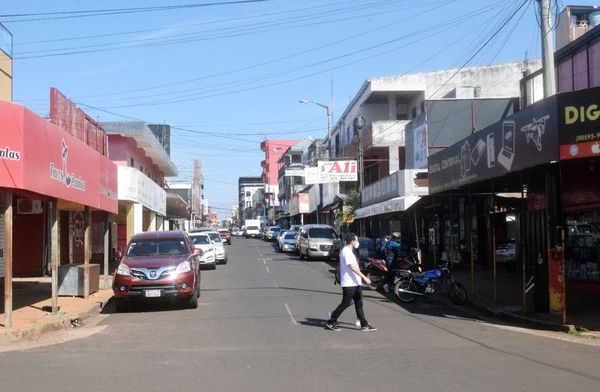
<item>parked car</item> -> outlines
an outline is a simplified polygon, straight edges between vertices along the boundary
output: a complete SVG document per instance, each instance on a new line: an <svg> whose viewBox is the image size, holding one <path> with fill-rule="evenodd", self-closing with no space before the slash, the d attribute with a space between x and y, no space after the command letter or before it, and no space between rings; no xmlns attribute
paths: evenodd
<svg viewBox="0 0 600 392"><path fill-rule="evenodd" d="M280 251L285 252L292 252L296 251L296 233L293 231L285 231L285 233L281 238L281 242L279 246Z"/></svg>
<svg viewBox="0 0 600 392"><path fill-rule="evenodd" d="M206 232L214 243L216 255L216 259L218 264L226 264L228 260L226 252L224 246L223 241L220 235L217 231L210 231Z"/></svg>
<svg viewBox="0 0 600 392"><path fill-rule="evenodd" d="M268 241L274 241L277 237L281 230L281 228L277 226L273 226L271 227L270 227L266 230L264 235L264 239Z"/></svg>
<svg viewBox="0 0 600 392"><path fill-rule="evenodd" d="M282 244L283 238L286 233L292 233L295 237L297 234L297 232L290 230L281 230L278 235L276 241L276 245L278 249L280 249Z"/></svg>
<svg viewBox="0 0 600 392"><path fill-rule="evenodd" d="M251 238L249 237L255 238L259 238L260 236L260 230L258 226L251 225L253 226L247 226L244 231L244 235L246 239Z"/></svg>
<svg viewBox="0 0 600 392"><path fill-rule="evenodd" d="M309 259L316 257L332 258L337 256L341 246L341 242L340 238L335 230L332 226L320 224L309 224L302 227L299 232L296 246L301 259L305 257Z"/></svg>
<svg viewBox="0 0 600 392"><path fill-rule="evenodd" d="M506 269L512 270L516 268L517 261L516 258L516 241L514 238L506 241L500 241L496 246L496 251L495 249L496 257L496 263L504 265Z"/></svg>
<svg viewBox="0 0 600 392"><path fill-rule="evenodd" d="M230 231L227 229L219 229L217 230L221 237L224 243L231 245L231 239L232 235Z"/></svg>
<svg viewBox="0 0 600 392"><path fill-rule="evenodd" d="M202 250L202 254L199 261L201 267L215 269L217 260L216 257L216 253L214 241L212 241L209 235L205 232L198 233L190 233L190 238L194 247Z"/></svg>
<svg viewBox="0 0 600 392"><path fill-rule="evenodd" d="M243 237L244 235L244 230L240 228L239 228L232 230L232 235L236 237Z"/></svg>
<svg viewBox="0 0 600 392"><path fill-rule="evenodd" d="M134 235L129 242L126 253L116 270L113 281L113 289L117 311L124 311L128 306L130 301L145 299L149 300L167 297L175 298L191 308L197 308L201 279L199 261L201 250L194 247L188 234L182 231L158 231L138 233Z"/></svg>

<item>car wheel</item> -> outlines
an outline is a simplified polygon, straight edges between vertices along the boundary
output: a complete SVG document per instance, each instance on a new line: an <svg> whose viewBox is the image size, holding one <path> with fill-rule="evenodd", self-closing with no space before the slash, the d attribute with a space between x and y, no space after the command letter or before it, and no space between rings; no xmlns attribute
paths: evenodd
<svg viewBox="0 0 600 392"><path fill-rule="evenodd" d="M228 259L226 256L222 261L221 263L223 264L227 264L228 260Z"/></svg>
<svg viewBox="0 0 600 392"><path fill-rule="evenodd" d="M306 258L307 260L311 260L313 259L310 254L309 250L307 250L306 253Z"/></svg>
<svg viewBox="0 0 600 392"><path fill-rule="evenodd" d="M192 309L196 309L198 306L198 298L200 290L199 285L197 285L196 291L189 297L186 300L186 304L188 308Z"/></svg>
<svg viewBox="0 0 600 392"><path fill-rule="evenodd" d="M128 311L129 307L129 305L127 301L123 298L119 298L115 297L114 299L115 309L117 313L120 313Z"/></svg>

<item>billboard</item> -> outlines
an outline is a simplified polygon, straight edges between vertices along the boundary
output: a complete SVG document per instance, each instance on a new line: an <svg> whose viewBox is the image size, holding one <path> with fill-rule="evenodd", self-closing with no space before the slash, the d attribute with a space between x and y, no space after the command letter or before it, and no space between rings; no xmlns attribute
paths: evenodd
<svg viewBox="0 0 600 392"><path fill-rule="evenodd" d="M558 118L560 129L559 137L560 159L564 160L597 156L600 156L600 99L598 99L600 92L600 88L591 88L589 89L566 93L558 95Z"/></svg>
<svg viewBox="0 0 600 392"><path fill-rule="evenodd" d="M431 194L492 178L501 176L505 174L540 165L558 159L557 141L558 137L557 122L557 98L555 96L539 102L507 118L477 132L457 143L429 157L429 190Z"/></svg>
<svg viewBox="0 0 600 392"><path fill-rule="evenodd" d="M357 168L357 160L345 160L343 161L318 161L318 165L316 168L312 167L305 168L305 184L336 183L346 181L358 181Z"/></svg>

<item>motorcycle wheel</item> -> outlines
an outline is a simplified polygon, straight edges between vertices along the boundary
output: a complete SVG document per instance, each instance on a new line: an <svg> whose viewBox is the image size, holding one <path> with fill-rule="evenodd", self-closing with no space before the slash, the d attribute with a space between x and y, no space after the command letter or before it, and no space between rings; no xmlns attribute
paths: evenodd
<svg viewBox="0 0 600 392"><path fill-rule="evenodd" d="M399 280L394 286L394 294L401 302L405 303L409 303L414 302L418 295L399 291L399 289L413 291L417 291L416 287L414 283L408 280Z"/></svg>
<svg viewBox="0 0 600 392"><path fill-rule="evenodd" d="M452 302L458 305L463 305L466 303L467 299L467 292L463 285L459 283L455 282L454 287L449 288L449 295Z"/></svg>

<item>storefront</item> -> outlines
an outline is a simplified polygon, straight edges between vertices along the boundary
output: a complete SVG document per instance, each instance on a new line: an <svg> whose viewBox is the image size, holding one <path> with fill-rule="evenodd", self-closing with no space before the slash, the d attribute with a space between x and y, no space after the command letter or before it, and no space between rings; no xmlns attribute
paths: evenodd
<svg viewBox="0 0 600 392"><path fill-rule="evenodd" d="M600 302L600 183L598 179L600 171L600 98L600 88L593 88L559 95L559 119L561 126L559 136L561 178L562 182L562 199L565 239L565 265L567 308L569 313L582 314L597 313Z"/></svg>
<svg viewBox="0 0 600 392"><path fill-rule="evenodd" d="M550 97L498 122L429 157L429 182L431 211L423 214L428 233L427 238L434 249L434 257L451 262L456 268L466 270L470 276L472 292L486 284L485 290L479 290L487 301L509 305L519 305L526 309L548 311L548 273L550 217L558 215L558 206L540 201L556 191L549 192L558 156L557 97ZM535 292L527 291L527 285L535 280ZM527 209L535 205L536 209Z"/></svg>
<svg viewBox="0 0 600 392"><path fill-rule="evenodd" d="M80 263L84 265L85 279L85 297L89 294L90 283L89 278L90 262L94 256L105 261L110 253L108 237L111 215L117 213L117 167L105 156L85 142L61 128L38 116L22 106L0 101L0 117L3 127L0 137L0 191L2 198L3 223L1 251L5 284L5 314L8 318L13 305L6 303L13 300L10 295L13 276L39 276L51 274L53 278L53 300L58 295L58 274L59 265Z"/></svg>

